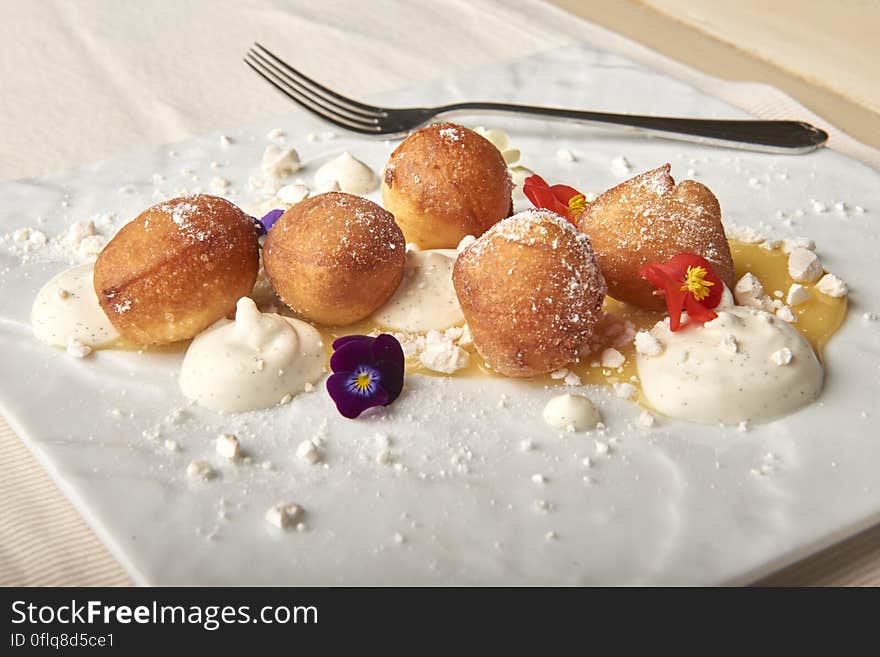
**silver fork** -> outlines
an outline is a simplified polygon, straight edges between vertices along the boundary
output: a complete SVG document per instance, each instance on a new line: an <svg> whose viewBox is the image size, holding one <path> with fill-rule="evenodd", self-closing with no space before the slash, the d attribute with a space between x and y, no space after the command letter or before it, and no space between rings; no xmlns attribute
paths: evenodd
<svg viewBox="0 0 880 657"><path fill-rule="evenodd" d="M828 133L802 121L736 120L700 119L605 113L560 108L527 106L493 102L463 102L436 107L386 108L365 104L346 97L309 78L256 42L244 58L245 63L283 94L316 116L343 129L371 136L401 136L439 116L469 113L503 113L564 120L594 125L613 126L645 135L758 151L790 154L807 153L827 142Z"/></svg>

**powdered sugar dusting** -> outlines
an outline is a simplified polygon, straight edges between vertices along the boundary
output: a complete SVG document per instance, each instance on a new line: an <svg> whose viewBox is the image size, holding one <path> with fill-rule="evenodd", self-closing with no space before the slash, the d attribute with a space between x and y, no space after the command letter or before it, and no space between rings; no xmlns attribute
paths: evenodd
<svg viewBox="0 0 880 657"><path fill-rule="evenodd" d="M486 286L471 283L465 275L456 285L460 299L473 295L479 298L479 312L504 314L503 325L511 334L504 339L511 344L523 342L540 345L544 349L568 353L569 359L575 358L579 348L587 343L601 314L601 306L607 289L587 235L578 232L573 225L554 213L544 210L529 210L500 221L461 253L457 267L463 271L505 273L510 277L510 284L496 280L486 281ZM481 349L480 327L473 321L471 326L477 348L485 358L485 349ZM526 356L521 352L512 355L517 362L525 362ZM509 296L511 288L516 290L517 299L512 303ZM481 286L490 291L480 291Z"/></svg>

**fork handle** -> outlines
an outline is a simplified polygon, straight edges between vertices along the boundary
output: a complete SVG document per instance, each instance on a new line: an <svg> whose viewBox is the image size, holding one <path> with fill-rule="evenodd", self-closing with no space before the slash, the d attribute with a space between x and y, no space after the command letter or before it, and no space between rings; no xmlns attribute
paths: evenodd
<svg viewBox="0 0 880 657"><path fill-rule="evenodd" d="M539 107L489 102L462 102L437 108L437 114L485 112L538 116L598 125L612 125L631 131L674 139L766 152L793 154L810 152L825 143L829 137L826 132L806 122L785 120L725 120L682 118L608 113L547 107Z"/></svg>

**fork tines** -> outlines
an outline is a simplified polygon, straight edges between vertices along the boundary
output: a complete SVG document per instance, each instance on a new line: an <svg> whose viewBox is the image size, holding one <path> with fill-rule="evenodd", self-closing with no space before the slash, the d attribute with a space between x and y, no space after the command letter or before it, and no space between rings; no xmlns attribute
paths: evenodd
<svg viewBox="0 0 880 657"><path fill-rule="evenodd" d="M301 73L256 42L253 47L249 49L244 58L245 63L279 91L311 113L344 129L366 134L382 134L380 120L388 114L381 108L365 104L343 96L331 90Z"/></svg>

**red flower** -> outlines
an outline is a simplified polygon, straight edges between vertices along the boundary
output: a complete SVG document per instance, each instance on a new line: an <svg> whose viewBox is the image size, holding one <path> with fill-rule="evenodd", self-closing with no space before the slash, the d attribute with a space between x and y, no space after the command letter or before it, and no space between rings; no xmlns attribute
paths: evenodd
<svg viewBox="0 0 880 657"><path fill-rule="evenodd" d="M723 284L713 270L708 260L693 254L681 253L662 263L647 263L638 273L658 289L655 294L664 295L670 318L670 330L675 331L680 328L680 317L683 310L687 311L689 320L703 323L718 317L712 309L718 306L723 292Z"/></svg>
<svg viewBox="0 0 880 657"><path fill-rule="evenodd" d="M550 210L558 214L574 224L578 214L583 211L586 205L586 200L583 194L571 187L559 184L551 186L542 178L536 174L526 178L523 185L523 192L535 207Z"/></svg>

